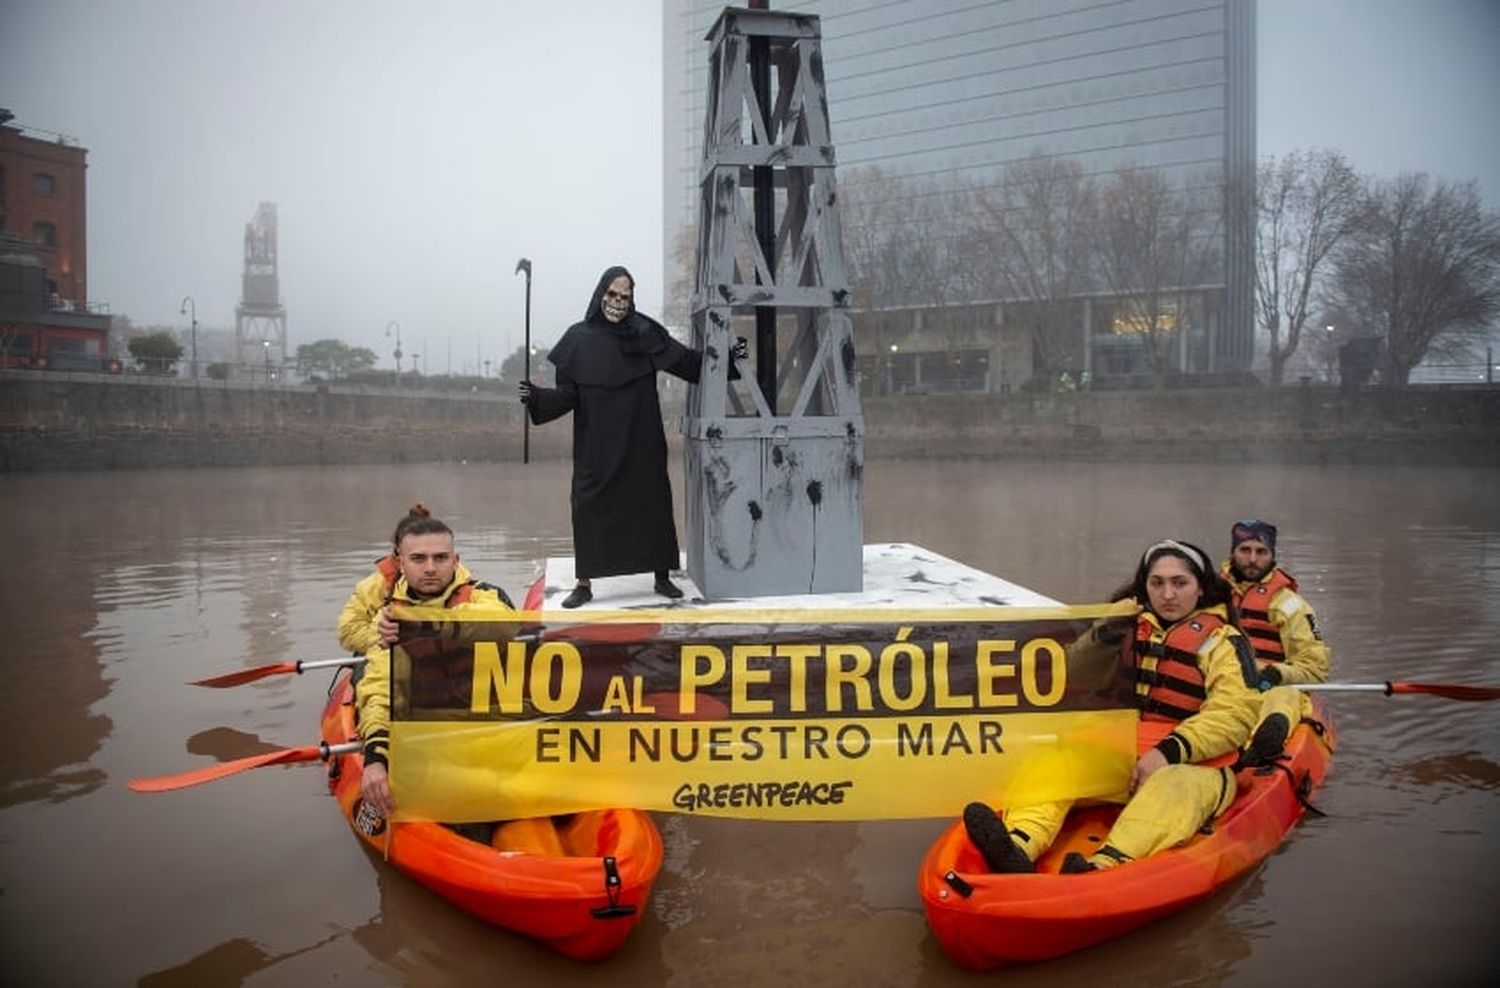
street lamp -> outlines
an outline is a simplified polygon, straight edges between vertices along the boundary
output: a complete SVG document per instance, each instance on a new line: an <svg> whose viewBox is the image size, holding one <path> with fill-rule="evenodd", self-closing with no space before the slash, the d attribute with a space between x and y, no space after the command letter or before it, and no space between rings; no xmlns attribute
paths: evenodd
<svg viewBox="0 0 1500 988"><path fill-rule="evenodd" d="M195 381L198 377L198 370L196 346L196 330L197 324L195 299L190 295L183 298L180 309L180 314L187 314L191 311L191 354L190 375Z"/></svg>
<svg viewBox="0 0 1500 988"><path fill-rule="evenodd" d="M271 377L270 347L272 342L268 339L263 339L262 342L264 355L265 377L266 384L269 384Z"/></svg>
<svg viewBox="0 0 1500 988"><path fill-rule="evenodd" d="M401 347L399 322L391 319L386 326L385 337L390 338L394 328L395 340L395 347L393 353L396 367L395 386L399 391L400 385L402 351Z"/></svg>

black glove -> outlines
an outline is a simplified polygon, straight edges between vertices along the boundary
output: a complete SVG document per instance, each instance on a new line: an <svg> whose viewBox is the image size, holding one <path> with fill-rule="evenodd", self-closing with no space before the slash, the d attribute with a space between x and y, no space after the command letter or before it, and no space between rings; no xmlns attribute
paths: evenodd
<svg viewBox="0 0 1500 988"><path fill-rule="evenodd" d="M531 382L527 380L523 380L518 383L517 390L520 403L528 406L532 403L534 388Z"/></svg>
<svg viewBox="0 0 1500 988"><path fill-rule="evenodd" d="M744 360L748 358L749 352L748 340L744 337L737 337L731 349L731 353L734 359L739 360Z"/></svg>
<svg viewBox="0 0 1500 988"><path fill-rule="evenodd" d="M1260 668L1257 686L1263 692L1277 686L1281 685L1283 677L1279 668L1273 664Z"/></svg>
<svg viewBox="0 0 1500 988"><path fill-rule="evenodd" d="M1121 617L1105 620L1095 626L1095 638L1098 643L1107 647L1116 647L1122 642L1135 625L1135 619L1131 617Z"/></svg>

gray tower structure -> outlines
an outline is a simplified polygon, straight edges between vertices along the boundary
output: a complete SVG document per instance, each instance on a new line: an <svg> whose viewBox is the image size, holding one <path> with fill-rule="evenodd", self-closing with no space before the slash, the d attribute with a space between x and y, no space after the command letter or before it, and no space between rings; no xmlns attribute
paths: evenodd
<svg viewBox="0 0 1500 988"><path fill-rule="evenodd" d="M690 390L684 426L688 570L708 599L862 590L862 495L863 435L835 183L835 152L831 142L817 16L727 7L707 35L711 51L700 187L700 210L692 314L694 344L706 353L699 386ZM755 370L741 365L739 379L729 379L732 337L754 336Z"/></svg>
<svg viewBox="0 0 1500 988"><path fill-rule="evenodd" d="M277 217L275 203L261 202L245 229L244 248L244 265L241 300L236 309L235 346L235 370L240 378L270 383L286 366L286 311L281 302L277 262Z"/></svg>

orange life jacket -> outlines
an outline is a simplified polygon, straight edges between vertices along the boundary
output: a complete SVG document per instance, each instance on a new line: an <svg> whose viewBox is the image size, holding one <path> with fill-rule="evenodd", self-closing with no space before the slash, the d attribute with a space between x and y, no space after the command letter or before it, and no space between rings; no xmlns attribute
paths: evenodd
<svg viewBox="0 0 1500 988"><path fill-rule="evenodd" d="M1241 626L1253 645L1256 657L1262 660L1279 662L1286 661L1280 633L1270 617L1269 609L1271 601L1283 589L1288 588L1296 592L1297 582L1277 566L1267 579L1248 588L1243 594L1237 588L1233 594L1233 601L1239 612Z"/></svg>
<svg viewBox="0 0 1500 988"><path fill-rule="evenodd" d="M395 585L400 575L399 564L394 554L387 554L374 562L375 569L382 576L385 601L390 601Z"/></svg>
<svg viewBox="0 0 1500 988"><path fill-rule="evenodd" d="M389 554L375 561L375 569L381 574L384 586L386 603L390 603L395 586L400 574L399 564L394 555ZM444 607L451 607L468 602L471 598L473 589L479 581L470 580L457 588L443 603ZM509 600L501 591L500 595L509 605Z"/></svg>
<svg viewBox="0 0 1500 988"><path fill-rule="evenodd" d="M1198 652L1210 635L1226 622L1214 614L1199 612L1169 628L1162 642L1152 642L1153 625L1143 618L1138 620L1134 651L1135 700L1142 711L1143 720L1178 722L1197 712L1206 698L1206 681L1198 662ZM1153 656L1157 660L1154 668L1145 668L1143 658Z"/></svg>

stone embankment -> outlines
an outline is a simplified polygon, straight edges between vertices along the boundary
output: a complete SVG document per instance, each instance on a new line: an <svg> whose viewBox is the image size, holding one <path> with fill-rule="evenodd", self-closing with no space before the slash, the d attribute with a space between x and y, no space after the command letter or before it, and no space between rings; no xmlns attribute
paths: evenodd
<svg viewBox="0 0 1500 988"><path fill-rule="evenodd" d="M1351 392L1303 385L1279 389L1120 391L1049 394L909 395L865 400L866 456L1036 460L1069 459L1180 462L1305 462L1500 465L1500 387L1453 386ZM13 471L344 463L487 462L520 460L523 445L521 408L509 394L358 390L311 386L281 388L115 376L0 370L0 470ZM572 441L568 421L530 429L530 455L537 459L566 457ZM665 409L673 444L680 406Z"/></svg>

